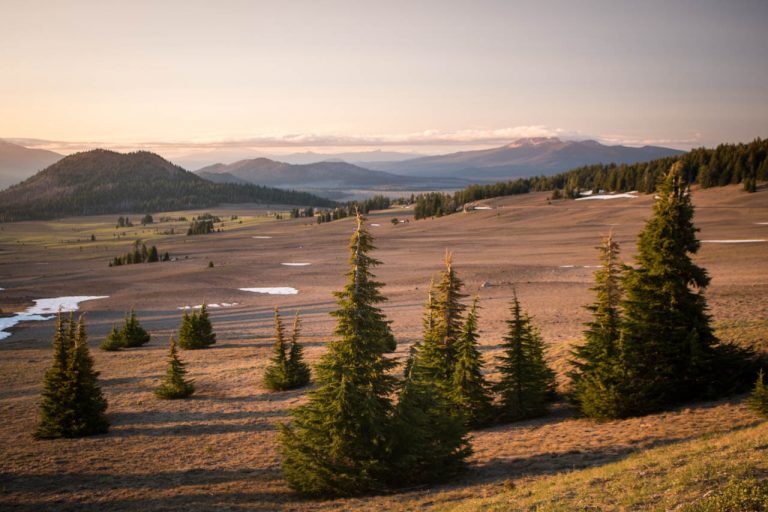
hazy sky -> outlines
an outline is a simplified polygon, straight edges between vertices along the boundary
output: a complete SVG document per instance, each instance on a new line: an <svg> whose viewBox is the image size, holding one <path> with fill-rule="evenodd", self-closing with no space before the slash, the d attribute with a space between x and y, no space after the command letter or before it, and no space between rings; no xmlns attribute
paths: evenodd
<svg viewBox="0 0 768 512"><path fill-rule="evenodd" d="M0 137L95 143L169 142L174 150L236 146L310 148L388 147L427 150L440 145L490 145L524 135L556 135L638 145L651 143L683 148L768 137L768 1L530 1L255 1L66 1L0 0Z"/></svg>

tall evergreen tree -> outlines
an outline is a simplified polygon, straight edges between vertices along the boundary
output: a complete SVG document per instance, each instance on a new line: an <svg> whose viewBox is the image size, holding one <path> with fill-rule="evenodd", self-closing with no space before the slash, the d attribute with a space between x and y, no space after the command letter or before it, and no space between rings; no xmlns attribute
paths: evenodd
<svg viewBox="0 0 768 512"><path fill-rule="evenodd" d="M492 413L492 406L488 383L484 377L482 371L483 364L481 355L478 349L477 318L478 298L475 298L461 333L455 345L455 352L456 360L453 372L453 379L450 396L458 410L467 417L467 425L471 427L480 427L485 425L490 421Z"/></svg>
<svg viewBox="0 0 768 512"><path fill-rule="evenodd" d="M494 386L494 390L500 394L501 404L498 414L500 421L514 421L544 415L547 410L547 403L554 390L554 374L544 360L544 343L537 329L532 325L531 318L523 312L519 301L515 293L511 307L512 318L507 320L508 334L504 339L502 356L498 357L499 364L498 370L501 374L501 380Z"/></svg>
<svg viewBox="0 0 768 512"><path fill-rule="evenodd" d="M121 333L123 341L123 347L127 348L143 346L150 341L150 335L141 325L136 315L134 308L131 308L129 312L126 315L124 325Z"/></svg>
<svg viewBox="0 0 768 512"><path fill-rule="evenodd" d="M705 298L703 292L709 283L707 272L692 261L691 256L697 252L700 246L692 220L694 212L681 162L677 162L671 168L659 190L652 216L639 236L638 245L637 268L628 270L625 281L626 295L624 321L625 328L624 347L629 373L637 392L635 414L650 412L666 405L706 394L709 390L717 340L712 331Z"/></svg>
<svg viewBox="0 0 768 512"><path fill-rule="evenodd" d="M379 290L383 284L375 281L371 269L380 263L368 254L374 248L371 236L365 227L363 216L358 212L356 229L351 239L348 280L343 290L335 293L339 308L331 314L338 320L335 332L337 338L329 343L327 352L318 364L316 374L317 388L310 393L308 403L296 409L292 415L292 426L282 427L280 437L284 476L292 488L307 495L348 495L383 489L387 473L391 415L393 407L390 397L394 390L395 380L388 374L395 363L384 355L394 349L394 338L378 304L386 300Z"/></svg>
<svg viewBox="0 0 768 512"><path fill-rule="evenodd" d="M586 307L593 314L593 320L586 324L585 343L572 351L575 370L571 375L573 382L573 398L578 404L583 415L597 419L621 418L631 414L634 403L632 392L632 382L628 375L622 343L622 317L621 306L623 295L622 280L625 267L619 259L619 245L610 232L599 247L601 267L595 274L595 285L592 289L596 295L596 302Z"/></svg>
<svg viewBox="0 0 768 512"><path fill-rule="evenodd" d="M172 336L169 341L169 349L168 366L165 377L161 385L155 390L155 394L158 398L165 399L180 399L190 397L194 392L194 386L193 382L185 378L187 371L185 367L187 365L181 361L178 355L176 341Z"/></svg>
<svg viewBox="0 0 768 512"><path fill-rule="evenodd" d="M283 391L291 388L290 375L290 371L288 367L288 348L285 339L285 330L279 312L278 307L275 307L274 312L275 336L275 341L273 347L273 355L268 366L265 371L263 382L264 386L273 391Z"/></svg>
<svg viewBox="0 0 768 512"><path fill-rule="evenodd" d="M41 408L41 422L34 435L37 439L68 438L85 436L107 432L109 425L105 413L107 405L97 381L98 373L94 370L93 361L89 353L83 318L75 324L72 314L66 321L59 312L53 343L53 364L46 374L44 379Z"/></svg>
<svg viewBox="0 0 768 512"><path fill-rule="evenodd" d="M311 374L309 366L303 359L303 348L299 341L301 331L300 324L300 318L297 310L294 319L293 328L288 355L287 368L288 366L291 387L296 388L304 386L310 382Z"/></svg>

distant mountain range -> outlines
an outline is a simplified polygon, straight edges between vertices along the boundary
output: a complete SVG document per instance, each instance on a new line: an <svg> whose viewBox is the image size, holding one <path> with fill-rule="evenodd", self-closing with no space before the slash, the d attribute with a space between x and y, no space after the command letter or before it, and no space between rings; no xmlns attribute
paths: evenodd
<svg viewBox="0 0 768 512"><path fill-rule="evenodd" d="M679 150L654 146L646 146L639 148L620 146L607 146L593 140L577 141L564 141L557 138L528 138L517 140L505 146L490 149L460 152L443 155L423 157L394 162L369 163L371 169L409 176L436 177L450 177L476 181L495 181L512 178L539 175L550 175L584 165L603 163L629 164L682 154Z"/></svg>
<svg viewBox="0 0 768 512"><path fill-rule="evenodd" d="M248 184L213 183L169 162L156 154L145 152L123 154L105 150L95 150L69 155L20 183L0 192L0 220L42 219L73 215L84 215L129 212L142 213L208 207L223 203L242 203L249 202L314 206L335 206L334 202L306 193Z"/></svg>
<svg viewBox="0 0 768 512"><path fill-rule="evenodd" d="M0 190L4 189L27 178L36 172L47 167L52 164L61 159L63 155L50 151L38 149L32 149L5 141L0 140Z"/></svg>

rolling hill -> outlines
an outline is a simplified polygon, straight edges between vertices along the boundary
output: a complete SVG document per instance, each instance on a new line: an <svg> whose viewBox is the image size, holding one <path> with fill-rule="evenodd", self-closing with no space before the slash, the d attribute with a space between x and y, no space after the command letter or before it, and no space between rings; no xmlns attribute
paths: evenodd
<svg viewBox="0 0 768 512"><path fill-rule="evenodd" d="M438 176L485 181L537 175L549 175L585 165L601 163L629 164L682 154L682 151L662 147L648 146L637 148L622 146L607 146L593 140L577 141L564 141L557 138L529 138L517 140L505 146L484 150L466 151L443 155L424 157L396 162L371 163L370 167L374 169L409 176L433 177Z"/></svg>
<svg viewBox="0 0 768 512"><path fill-rule="evenodd" d="M207 207L222 203L238 203L249 202L319 206L334 206L333 202L310 194L248 184L213 183L169 162L156 154L145 152L123 154L105 150L93 150L68 156L24 181L0 193L0 221L51 218L64 216L128 212L152 212L188 208Z"/></svg>
<svg viewBox="0 0 768 512"><path fill-rule="evenodd" d="M23 146L0 140L0 190L4 189L27 178L39 170L43 169L61 159L63 156L55 152L39 149L35 149L27 148Z"/></svg>

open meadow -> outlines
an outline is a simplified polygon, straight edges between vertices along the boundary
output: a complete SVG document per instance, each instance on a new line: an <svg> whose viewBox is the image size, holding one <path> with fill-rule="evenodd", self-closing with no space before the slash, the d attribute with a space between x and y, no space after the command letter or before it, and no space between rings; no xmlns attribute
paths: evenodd
<svg viewBox="0 0 768 512"><path fill-rule="evenodd" d="M469 471L449 484L378 496L324 501L304 500L291 491L281 477L276 424L289 421L289 411L304 400L306 389L271 394L260 385L273 342L273 308L278 305L286 320L300 310L306 358L317 362L333 332L334 292L344 285L353 218L318 225L311 219L277 220L272 211L243 204L207 210L223 220L223 231L187 237L188 221L159 221L161 217L192 217L206 210L153 214L156 222L142 227L139 215L130 215L134 227L116 228L117 215L0 224L0 307L4 315L24 311L37 299L67 296L106 296L82 303L91 349L109 407L110 433L89 438L34 441L31 435L38 422L42 377L50 362L54 320L20 323L0 345L0 510L365 510L557 508L668 509L701 496L735 476L768 474L768 426L742 404L742 395L715 402L697 403L645 417L602 423L579 419L564 400L555 404L551 416L472 432L473 453ZM605 200L548 200L545 192L482 201L491 208L415 222L408 208L374 212L367 219L378 249L371 254L383 263L374 271L388 300L383 306L399 345L394 356L403 361L421 332L423 308L431 277L441 271L445 250L451 251L469 303L476 294L480 299L480 341L491 381L514 290L542 333L561 391L567 390L568 354L584 328L601 237L613 230L625 261L631 264L637 235L651 214L653 195ZM701 248L694 260L713 277L706 294L715 327L720 338L768 352L768 188L749 195L736 186L692 191ZM198 389L190 400L161 401L152 394L166 367L168 337L177 331L184 307L207 304L218 341L211 349L180 352ZM116 352L102 352L96 347L132 306L153 338L147 346ZM110 260L130 251L136 238L170 255L172 261L110 267ZM296 294L254 293L241 288L295 288Z"/></svg>

